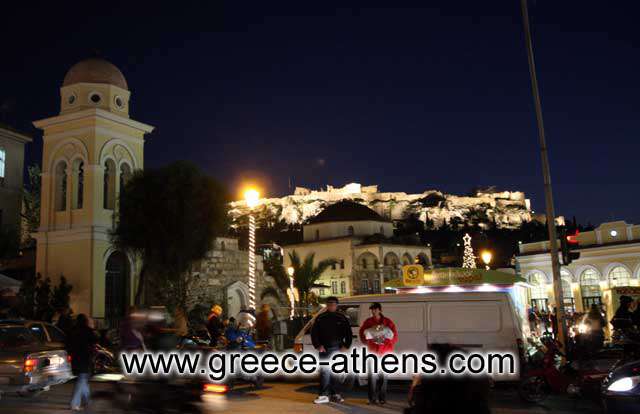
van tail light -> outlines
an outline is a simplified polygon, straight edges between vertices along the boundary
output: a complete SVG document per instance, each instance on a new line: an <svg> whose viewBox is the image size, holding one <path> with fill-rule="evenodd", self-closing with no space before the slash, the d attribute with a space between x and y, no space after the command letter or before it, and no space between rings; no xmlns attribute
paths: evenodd
<svg viewBox="0 0 640 414"><path fill-rule="evenodd" d="M28 357L24 360L24 365L23 369L25 373L33 372L36 369L38 361L39 360Z"/></svg>
<svg viewBox="0 0 640 414"><path fill-rule="evenodd" d="M226 393L229 389L227 385L221 384L206 383L203 387L203 391L208 392L222 394Z"/></svg>
<svg viewBox="0 0 640 414"><path fill-rule="evenodd" d="M69 353L69 355L67 355L67 361L70 365L72 362L72 357Z"/></svg>
<svg viewBox="0 0 640 414"><path fill-rule="evenodd" d="M303 351L304 345L301 343L295 343L293 348L294 352L298 353L302 353Z"/></svg>

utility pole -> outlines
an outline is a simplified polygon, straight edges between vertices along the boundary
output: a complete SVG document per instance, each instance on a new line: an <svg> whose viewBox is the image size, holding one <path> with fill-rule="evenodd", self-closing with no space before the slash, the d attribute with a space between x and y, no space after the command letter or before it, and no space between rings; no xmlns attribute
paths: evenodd
<svg viewBox="0 0 640 414"><path fill-rule="evenodd" d="M542 165L545 195L546 211L546 218L548 230L552 269L554 290L556 301L556 306L558 329L558 340L564 347L565 343L566 333L564 314L564 301L562 289L558 251L557 237L555 223L555 215L549 165L542 111L535 65L528 11L527 0L521 0L521 8L529 68L530 77L535 109Z"/></svg>

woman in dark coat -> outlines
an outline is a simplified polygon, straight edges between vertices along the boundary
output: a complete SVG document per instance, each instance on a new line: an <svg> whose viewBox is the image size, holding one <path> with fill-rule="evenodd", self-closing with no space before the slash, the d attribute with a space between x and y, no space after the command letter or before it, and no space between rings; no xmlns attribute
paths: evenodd
<svg viewBox="0 0 640 414"><path fill-rule="evenodd" d="M71 409L74 411L81 411L83 399L88 406L90 396L89 379L93 365L93 357L94 347L98 339L93 327L93 321L84 314L79 314L77 318L75 326L71 332L68 342L68 351L71 356L72 371L77 377L71 401Z"/></svg>

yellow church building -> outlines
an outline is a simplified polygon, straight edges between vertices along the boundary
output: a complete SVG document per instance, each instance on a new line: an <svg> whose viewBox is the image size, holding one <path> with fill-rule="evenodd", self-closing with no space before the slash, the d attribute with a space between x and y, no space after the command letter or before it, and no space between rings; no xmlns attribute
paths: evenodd
<svg viewBox="0 0 640 414"><path fill-rule="evenodd" d="M37 241L36 271L56 283L63 274L74 288L71 294L71 306L75 313L85 313L108 325L116 324L131 304L136 287L137 263L135 259L112 248L109 234L114 225L120 190L133 171L143 168L144 136L154 130L152 126L131 119L129 115L130 92L125 78L118 68L106 60L93 58L76 63L67 73L60 89L60 114L34 122L35 126L43 131L43 143L40 229L34 236Z"/></svg>

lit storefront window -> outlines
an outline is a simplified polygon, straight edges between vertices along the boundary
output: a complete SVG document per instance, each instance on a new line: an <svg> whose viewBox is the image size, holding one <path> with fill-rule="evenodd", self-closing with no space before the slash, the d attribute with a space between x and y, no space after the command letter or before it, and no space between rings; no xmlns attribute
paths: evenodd
<svg viewBox="0 0 640 414"><path fill-rule="evenodd" d="M630 282L631 276L629 272L625 267L621 266L615 266L609 273L608 278L610 287L625 286L629 286Z"/></svg>
<svg viewBox="0 0 640 414"><path fill-rule="evenodd" d="M583 309L588 310L592 304L596 304L600 306L602 303L602 296L599 283L600 279L598 272L593 269L585 269L580 276L580 284L583 303Z"/></svg>
<svg viewBox="0 0 640 414"><path fill-rule="evenodd" d="M529 281L531 285L530 292L531 306L536 307L540 311L544 310L547 311L548 305L548 297L546 283L546 279L544 275L540 272L535 272L529 277Z"/></svg>

